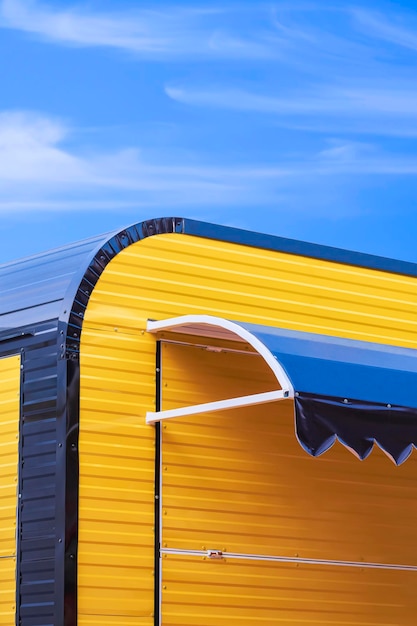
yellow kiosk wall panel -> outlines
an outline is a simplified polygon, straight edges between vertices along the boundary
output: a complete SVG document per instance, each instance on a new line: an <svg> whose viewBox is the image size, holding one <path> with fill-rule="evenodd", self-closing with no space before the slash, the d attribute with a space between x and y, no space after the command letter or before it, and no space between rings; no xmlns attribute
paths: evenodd
<svg viewBox="0 0 417 626"><path fill-rule="evenodd" d="M325 568L315 565L291 565L240 560L206 561L202 558L164 555L163 560L164 581L163 586L163 626L274 626L278 624L284 626L410 626L415 625L415 612L417 605L415 590L416 572L356 569L331 566Z"/></svg>
<svg viewBox="0 0 417 626"><path fill-rule="evenodd" d="M12 626L15 621L16 581L16 527L17 505L18 470L19 429L20 407L20 357L13 356L0 359L0 626Z"/></svg>
<svg viewBox="0 0 417 626"><path fill-rule="evenodd" d="M123 250L107 265L91 296L84 319L81 346L79 554L79 623L88 626L95 617L103 624L118 624L118 620L152 624L154 531L153 527L154 429L144 424L146 411L155 409L155 338L145 332L147 319L161 319L189 313L202 313L249 322L409 347L417 347L417 281L411 277L185 235L170 234L150 237ZM363 474L345 484L336 470L337 478L331 478L334 465L348 470L361 465L344 450L339 450L340 457L325 456L326 472L319 461L308 458L295 440L291 411L286 408L277 431L272 437L269 422L261 427L265 435L289 444L260 459L259 450L250 452L255 470L235 471L233 458L228 461L229 447L241 446L228 431L213 434L223 421L190 420L198 428L207 428L214 438L210 443L212 476L220 457L225 460L223 483L227 483L232 475L251 486L242 497L247 504L255 491L250 479L256 471L264 493L278 481L284 491L280 507L274 502L271 512L281 525L281 549L294 550L296 545L315 554L338 549L337 540L328 539L329 521L311 513L322 493L332 496L342 487L352 491L351 505L367 500L369 476L382 483L378 454L368 461ZM199 550L211 537L201 525L190 541L174 504L180 491L197 497L194 485L176 483L174 451L164 443L163 453L169 465L166 498L172 498L166 517L178 515L178 534L166 534L167 541L185 546L197 542ZM396 480L402 484L396 498L406 500L416 471L413 460L395 472L386 459L392 491ZM304 492L310 512L304 521L301 501L294 512L287 509L290 490ZM228 550L233 519L228 520L217 511ZM179 422L190 448L201 433ZM253 425L259 410L239 412L239 419ZM338 503L326 515L345 520L344 504ZM305 472L313 468L318 477L310 482L311 492L304 488ZM293 539L311 523L314 539ZM257 549L262 550L262 532L247 537ZM205 492L221 506L222 494ZM365 486L360 496L356 496L354 480ZM291 532L291 515L297 515L298 528ZM167 432L175 438L175 425L167 424ZM276 457L284 456L274 470ZM283 479L295 472L289 484ZM406 537L412 531L406 521ZM241 514L241 501L234 502ZM189 467L184 467L184 475L189 476ZM363 542L354 547L360 553ZM362 521L367 522L368 508ZM250 431L243 436L255 437ZM403 549L400 539L399 557ZM380 506L379 496L373 499Z"/></svg>
<svg viewBox="0 0 417 626"><path fill-rule="evenodd" d="M153 554L154 432L137 416L147 408L145 386L154 398L154 354L142 352L141 336L85 328L83 332L83 350L81 358L82 379L80 405L82 430L80 440L81 477L80 481L79 570L79 624L86 626L93 623L111 626L152 623L153 601Z"/></svg>
<svg viewBox="0 0 417 626"><path fill-rule="evenodd" d="M234 623L357 624L369 625L384 624L414 625L417 599L411 591L417 575L417 546L414 538L417 519L417 460L413 457L401 467L395 467L377 447L363 464L338 443L321 458L313 458L303 452L294 435L294 420L292 400L262 406L170 420L162 424L162 611L164 625L197 624L204 626ZM258 392L264 374L256 358L248 355L207 352L195 347L167 344L162 346L162 408L176 408L179 397L186 405L202 402L213 393L222 395L227 387L235 394ZM225 559L212 560L202 555L208 550L223 552ZM238 375L245 364L246 378Z"/></svg>
<svg viewBox="0 0 417 626"><path fill-rule="evenodd" d="M302 450L294 434L294 414L291 400L253 407L166 421L162 425L162 473L163 537L164 547L189 550L216 549L233 552L333 560L401 563L417 566L417 544L414 540L417 517L417 458L412 455L405 464L396 468L377 446L365 462L361 462L342 445L337 444L322 457L313 458ZM175 408L180 404L198 404L214 396L222 396L229 387L232 396L265 391L265 366L260 367L257 357L238 354L219 354L192 347L168 344L162 346L162 408ZM245 365L246 377L239 375Z"/></svg>

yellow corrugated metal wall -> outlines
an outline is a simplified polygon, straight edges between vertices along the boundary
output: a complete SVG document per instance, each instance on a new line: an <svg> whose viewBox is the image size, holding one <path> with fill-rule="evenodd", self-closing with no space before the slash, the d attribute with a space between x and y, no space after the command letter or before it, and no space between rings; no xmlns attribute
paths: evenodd
<svg viewBox="0 0 417 626"><path fill-rule="evenodd" d="M417 280L407 277L183 235L170 234L151 237L125 249L108 265L91 297L83 326L81 353L79 595L79 625L153 624L153 508L154 444L153 429L144 425L145 412L155 407L155 340L144 332L147 318L160 319L187 313L206 313L231 319L416 348ZM179 549L219 548L207 543L217 538L230 550L261 553L263 548L276 554L302 554L313 558L386 559L416 561L408 549L415 518L414 495L415 459L396 469L377 451L363 465L339 446L320 460L310 458L295 441L292 413L286 408L274 419L266 407L226 415L167 424L163 439L163 456L167 469L163 484L164 542ZM286 597L282 623L394 624L390 616L381 622L380 589L385 588L393 606L411 607L402 580L416 573L363 569L359 594L357 572L342 568L295 566L243 561L205 562L202 558L169 554L163 558L163 625L231 623L231 613L246 614L248 623L277 623L277 598ZM347 622L341 607L354 601L364 606L353 621ZM202 454L208 463L205 489L198 492L194 482L201 469ZM223 470L226 490L218 495L208 483ZM248 521L250 531L234 532L235 525L257 511L259 522ZM188 403L197 389L179 375L179 385L187 384L181 401ZM264 621L254 620L254 610L265 602L271 609ZM227 604L222 617L210 620L212 602ZM225 499L233 502L233 511L210 508L212 500L222 504ZM265 514L268 510L275 522L265 535ZM195 584L205 588L199 599L189 592ZM198 518L188 510L189 498L197 502ZM227 468L219 468L219 457L228 459ZM257 470L243 470L249 460ZM265 498L272 490L274 497L267 505ZM180 509L185 517L172 522ZM331 620L327 606L333 597ZM246 485L239 498L239 486Z"/></svg>
<svg viewBox="0 0 417 626"><path fill-rule="evenodd" d="M352 625L414 625L417 600L413 590L417 579L417 545L414 539L417 516L417 459L413 457L402 467L396 468L381 451L375 450L363 464L339 444L321 458L315 459L303 452L295 439L292 401L163 422L162 485L162 622L164 626L210 626L238 624ZM163 409L178 407L178 397L187 404L205 402L214 388L221 396L228 388L238 396L240 376L232 361L252 359L248 376L240 381L240 394L263 390L261 383L265 376L253 357L220 355L192 347L168 344L162 346ZM369 568L369 564L414 566L414 571ZM203 555L206 550L225 551L225 559L211 561ZM357 563L355 567L345 565L348 561ZM190 371L195 385L190 388ZM283 562L270 560L279 557Z"/></svg>
<svg viewBox="0 0 417 626"><path fill-rule="evenodd" d="M18 471L19 422L20 414L20 356L14 356L0 359L0 626L13 626L15 622L16 580L16 530Z"/></svg>
<svg viewBox="0 0 417 626"><path fill-rule="evenodd" d="M133 330L119 332L113 325L111 329L84 327L83 336L80 421L82 425L80 439L80 514L78 567L79 575L79 626L128 626L132 624L152 624L153 600L153 556L154 432L140 419L155 396L154 368L155 356L152 350L143 350L143 335Z"/></svg>

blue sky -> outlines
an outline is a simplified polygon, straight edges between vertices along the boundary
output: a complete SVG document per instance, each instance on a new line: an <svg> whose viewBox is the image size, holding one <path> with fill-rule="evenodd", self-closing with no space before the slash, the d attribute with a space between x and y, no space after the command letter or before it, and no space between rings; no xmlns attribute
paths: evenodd
<svg viewBox="0 0 417 626"><path fill-rule="evenodd" d="M154 217L177 215L417 262L417 3L272 1L148 2L121 0L93 0L75 3L68 0L0 0L0 263Z"/></svg>

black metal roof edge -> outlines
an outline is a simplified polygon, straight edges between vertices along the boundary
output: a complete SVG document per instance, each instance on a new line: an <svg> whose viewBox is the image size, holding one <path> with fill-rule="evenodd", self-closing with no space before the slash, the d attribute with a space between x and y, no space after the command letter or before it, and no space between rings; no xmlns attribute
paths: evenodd
<svg viewBox="0 0 417 626"><path fill-rule="evenodd" d="M101 239L88 266L80 269L80 273L75 276L66 293L60 319L67 323L67 336L65 346L62 352L62 358L78 358L83 317L91 294L98 280L108 263L124 249L140 240L154 235L170 233L179 233L258 248L271 250L349 265L394 273L413 277L417 277L417 264L328 246L300 241L262 233L204 222L187 218L173 217L163 217L140 222L109 235L109 239Z"/></svg>
<svg viewBox="0 0 417 626"><path fill-rule="evenodd" d="M356 266L410 276L417 277L417 263L405 261L329 246L302 241L228 226L222 226L191 219L184 219L184 234L197 236L271 250L348 265Z"/></svg>
<svg viewBox="0 0 417 626"><path fill-rule="evenodd" d="M88 266L80 268L80 272L73 279L64 298L60 321L67 324L66 340L61 353L61 358L78 359L82 327L85 311L92 292L103 271L110 261L124 249L138 241L157 234L184 233L184 218L166 217L144 221L130 226L109 236L105 243L101 243L95 251Z"/></svg>

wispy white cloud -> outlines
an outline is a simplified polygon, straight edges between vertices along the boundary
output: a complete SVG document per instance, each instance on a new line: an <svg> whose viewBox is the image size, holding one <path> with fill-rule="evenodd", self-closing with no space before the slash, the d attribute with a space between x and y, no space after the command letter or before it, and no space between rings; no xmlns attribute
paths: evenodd
<svg viewBox="0 0 417 626"><path fill-rule="evenodd" d="M194 87L169 85L165 87L165 93L174 100L186 104L236 110L287 116L296 118L300 116L309 117L320 115L327 115L363 118L376 115L387 117L405 116L417 122L417 93L411 85L406 89L393 91L383 86L367 88L363 86L346 84L335 86L324 85L299 89L297 93L289 93L277 95L265 95L249 91L216 87L200 89Z"/></svg>
<svg viewBox="0 0 417 626"><path fill-rule="evenodd" d="M119 48L136 52L143 52L154 54L166 53L172 49L175 42L182 33L178 32L180 20L175 20L173 15L148 11L144 11L139 14L98 14L90 13L87 7L69 8L65 10L39 3L32 0L2 0L0 7L1 24L6 27L20 30L35 34L47 39L77 46L105 46ZM155 27L159 21L159 28Z"/></svg>
<svg viewBox="0 0 417 626"><path fill-rule="evenodd" d="M268 173L237 167L222 168L196 164L191 160L182 163L173 156L169 162L161 158L156 162L144 156L140 149L129 147L113 152L70 149L66 145L71 137L71 127L60 120L29 112L2 112L0 116L0 210L20 207L24 209L54 206L57 210L82 204L88 208L138 205L149 206L164 204L187 206L198 206L245 202L248 195L255 194L256 184L244 181L255 181ZM272 173L275 178L286 173L277 169Z"/></svg>
<svg viewBox="0 0 417 626"><path fill-rule="evenodd" d="M400 154L388 154L376 146L370 143L335 140L330 140L328 146L315 155L315 164L314 168L318 174L336 176L340 174L347 176L356 176L381 175L400 176L415 175L417 171L417 157Z"/></svg>
<svg viewBox="0 0 417 626"><path fill-rule="evenodd" d="M114 48L150 58L167 60L192 55L199 57L215 57L264 58L275 53L268 40L264 41L261 33L247 38L228 29L221 18L235 10L194 7L172 7L169 3L157 7L123 10L108 12L93 11L88 5L79 4L65 8L55 6L35 0L0 0L0 27L24 31L54 43L79 47L105 47Z"/></svg>
<svg viewBox="0 0 417 626"><path fill-rule="evenodd" d="M256 203L274 206L281 193L286 192L303 184L310 184L318 177L362 176L366 174L408 175L417 173L417 159L399 155L394 158L381 152L369 143L333 141L317 153L287 156L283 155L274 163L230 164L223 166L199 165L190 160L181 162L174 154L168 162L160 157L156 163L136 148L127 148L113 152L72 150L67 147L71 134L71 127L60 120L29 112L2 112L0 116L0 210L20 210L41 209L68 210L82 205L85 209L143 206L176 206L187 207L245 206Z"/></svg>
<svg viewBox="0 0 417 626"><path fill-rule="evenodd" d="M414 14L408 13L408 15L391 12L387 14L356 7L351 9L351 13L357 25L366 33L368 37L375 37L390 43L413 51L417 51L417 20Z"/></svg>
<svg viewBox="0 0 417 626"><path fill-rule="evenodd" d="M405 137L415 137L417 133L417 72L414 65L386 46L387 41L411 50L417 49L417 18L414 31L412 26L406 27L406 17L394 14L387 17L363 8L353 8L348 5L324 7L311 3L304 5L277 5L271 12L271 19L280 42L280 55L274 70L274 76L270 75L259 85L253 81L227 82L212 79L168 84L164 90L171 99L186 105L269 115L276 124L290 128L317 132L371 134Z"/></svg>

